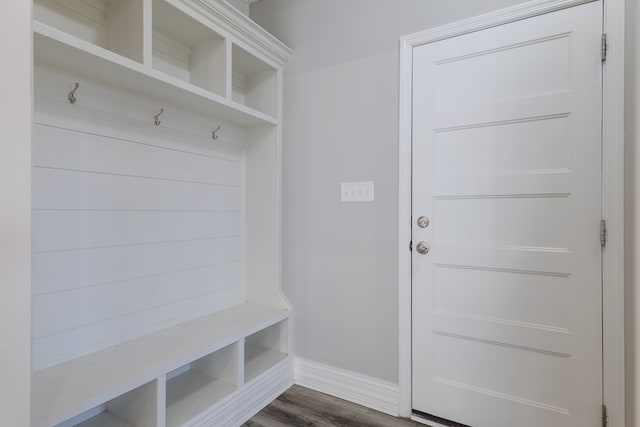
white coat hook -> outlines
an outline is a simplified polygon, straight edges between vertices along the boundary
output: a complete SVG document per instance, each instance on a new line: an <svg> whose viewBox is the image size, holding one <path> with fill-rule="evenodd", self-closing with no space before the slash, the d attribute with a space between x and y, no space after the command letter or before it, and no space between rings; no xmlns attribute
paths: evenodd
<svg viewBox="0 0 640 427"><path fill-rule="evenodd" d="M221 128L221 127L219 124L218 126L212 133L212 139L214 140L216 140L220 137L217 134L217 133Z"/></svg>
<svg viewBox="0 0 640 427"><path fill-rule="evenodd" d="M158 126L162 123L159 119L160 115L162 115L164 111L163 108L161 108L159 113L158 114L154 116L154 123L157 127Z"/></svg>
<svg viewBox="0 0 640 427"><path fill-rule="evenodd" d="M71 104L75 104L77 101L75 94L79 87L79 83L77 82L75 82L74 88L68 95L68 99Z"/></svg>

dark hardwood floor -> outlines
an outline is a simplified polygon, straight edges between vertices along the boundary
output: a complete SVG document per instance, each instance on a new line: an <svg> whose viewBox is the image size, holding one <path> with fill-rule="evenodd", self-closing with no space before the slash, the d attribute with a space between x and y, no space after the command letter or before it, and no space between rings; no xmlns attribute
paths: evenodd
<svg viewBox="0 0 640 427"><path fill-rule="evenodd" d="M346 427L415 427L421 425L412 421L393 417L331 396L298 386L293 386L257 415L243 425L243 427L281 427L285 426L306 427L331 427L335 426Z"/></svg>

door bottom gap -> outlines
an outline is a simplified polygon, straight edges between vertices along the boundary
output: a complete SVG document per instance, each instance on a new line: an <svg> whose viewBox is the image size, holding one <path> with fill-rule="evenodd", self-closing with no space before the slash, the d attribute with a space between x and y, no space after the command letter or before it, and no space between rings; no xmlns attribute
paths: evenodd
<svg viewBox="0 0 640 427"><path fill-rule="evenodd" d="M437 427L473 427L468 425L455 422L450 420L435 416L430 414L415 410L413 410L412 413L414 417L414 421L423 421L433 423L435 423L430 425Z"/></svg>

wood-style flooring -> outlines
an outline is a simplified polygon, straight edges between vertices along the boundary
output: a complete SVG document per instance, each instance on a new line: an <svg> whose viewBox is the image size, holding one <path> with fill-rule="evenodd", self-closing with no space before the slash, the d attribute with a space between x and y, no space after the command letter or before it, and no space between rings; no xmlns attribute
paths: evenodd
<svg viewBox="0 0 640 427"><path fill-rule="evenodd" d="M243 427L281 427L285 426L306 427L410 427L423 426L409 420L397 418L321 393L297 385L292 387L254 417L243 425Z"/></svg>

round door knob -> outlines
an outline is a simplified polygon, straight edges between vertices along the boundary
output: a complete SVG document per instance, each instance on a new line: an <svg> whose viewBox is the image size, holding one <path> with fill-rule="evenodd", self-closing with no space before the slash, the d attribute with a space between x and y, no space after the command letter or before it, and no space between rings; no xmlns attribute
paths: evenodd
<svg viewBox="0 0 640 427"><path fill-rule="evenodd" d="M428 227L430 223L429 219L425 216L422 216L417 219L417 225L421 228L426 228Z"/></svg>
<svg viewBox="0 0 640 427"><path fill-rule="evenodd" d="M416 247L417 252L421 254L426 254L428 253L430 249L428 244L427 243L422 241L423 242L419 242Z"/></svg>

